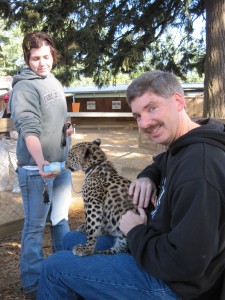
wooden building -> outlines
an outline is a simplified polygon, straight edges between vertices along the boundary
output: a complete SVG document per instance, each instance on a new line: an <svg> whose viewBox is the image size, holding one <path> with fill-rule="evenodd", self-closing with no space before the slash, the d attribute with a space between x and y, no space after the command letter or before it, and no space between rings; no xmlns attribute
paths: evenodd
<svg viewBox="0 0 225 300"><path fill-rule="evenodd" d="M92 86L77 87L65 88L65 94L67 99L68 109L69 112L73 112L72 103L80 103L80 112L130 112L129 106L126 102L126 91L127 85L118 85L116 86L110 86L104 87L100 89L98 87Z"/></svg>
<svg viewBox="0 0 225 300"><path fill-rule="evenodd" d="M107 86L100 89L100 88L93 86L73 87L65 88L64 91L67 99L68 111L72 117L74 112L74 116L77 116L77 109L73 103L79 103L79 112L85 113L89 113L93 112L97 113L118 113L118 117L122 113L130 113L131 111L126 101L126 92L128 85L118 85L114 86ZM183 83L182 85L184 89L187 106L188 111L190 116L202 116L203 96L203 83Z"/></svg>

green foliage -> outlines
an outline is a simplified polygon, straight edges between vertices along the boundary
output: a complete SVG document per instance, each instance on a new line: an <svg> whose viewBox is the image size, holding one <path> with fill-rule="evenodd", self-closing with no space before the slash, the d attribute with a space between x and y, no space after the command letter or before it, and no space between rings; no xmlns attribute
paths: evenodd
<svg viewBox="0 0 225 300"><path fill-rule="evenodd" d="M23 63L23 58L21 46L22 40L22 34L19 27L17 26L13 26L12 25L11 30L5 30L5 24L1 19L0 22L0 67L0 76L7 75L13 75L16 73Z"/></svg>
<svg viewBox="0 0 225 300"><path fill-rule="evenodd" d="M171 71L184 80L192 69L201 76L204 68L205 49L201 39L193 39L193 21L204 14L204 0L184 0L132 0L128 1L122 0L113 1L105 0L101 1L73 0L65 1L59 0L11 1L3 1L4 5L0 7L0 13L9 30L15 24L19 24L23 34L35 30L42 30L52 34L61 56L60 62L56 68L55 72L64 85L84 77L92 78L97 85L104 85L116 80L119 74L134 74L146 69L158 68ZM174 33L176 27L180 36L178 40Z"/></svg>

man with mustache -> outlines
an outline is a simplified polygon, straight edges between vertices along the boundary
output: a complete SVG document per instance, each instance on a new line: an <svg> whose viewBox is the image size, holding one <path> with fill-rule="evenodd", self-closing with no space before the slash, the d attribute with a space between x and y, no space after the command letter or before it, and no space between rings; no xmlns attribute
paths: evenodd
<svg viewBox="0 0 225 300"><path fill-rule="evenodd" d="M127 237L129 248L129 253L108 256L104 255L92 255L84 257L74 256L71 250L74 245L85 242L85 234L78 232L71 232L66 235L64 241L65 250L54 254L44 262L38 292L38 300L75 299L83 298L100 300L111 299L137 299L141 300L152 299L169 299L199 300L224 299L225 279L225 169L225 125L213 119L205 119L196 123L191 120L186 111L183 89L177 79L170 73L159 71L145 72L131 83L127 91L127 100L140 129L144 131L153 142L166 146L167 150L155 157L153 163L145 169L131 185L129 191L133 196L133 202L138 205L139 214L129 211L123 215L120 221L120 229ZM98 249L108 248L113 237L106 236L99 239ZM153 202L155 206L150 214L146 214L144 208L150 207Z"/></svg>

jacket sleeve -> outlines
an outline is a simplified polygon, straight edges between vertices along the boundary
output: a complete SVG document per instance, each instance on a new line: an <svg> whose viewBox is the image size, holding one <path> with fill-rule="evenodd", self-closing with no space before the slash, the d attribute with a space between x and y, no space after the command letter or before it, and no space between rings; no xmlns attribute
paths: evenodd
<svg viewBox="0 0 225 300"><path fill-rule="evenodd" d="M24 139L28 135L34 135L39 137L42 130L41 123L42 118L40 108L40 100L37 93L31 91L19 89L18 87L20 83L18 83L15 91L13 91L11 102L11 109L12 117L14 120L17 130L21 135Z"/></svg>
<svg viewBox="0 0 225 300"><path fill-rule="evenodd" d="M219 234L224 234L224 229L220 227L219 220L225 217L221 212L221 199L218 191L203 179L193 181L185 183L174 190L172 196L168 194L169 202L163 204L162 209L167 209L166 213L162 212L163 217L157 221L153 219L148 226L140 225L136 226L128 233L127 238L129 246L129 250L140 266L149 274L165 281L180 281L193 280L202 276L216 252L217 254L221 238ZM161 214L160 207L157 214Z"/></svg>

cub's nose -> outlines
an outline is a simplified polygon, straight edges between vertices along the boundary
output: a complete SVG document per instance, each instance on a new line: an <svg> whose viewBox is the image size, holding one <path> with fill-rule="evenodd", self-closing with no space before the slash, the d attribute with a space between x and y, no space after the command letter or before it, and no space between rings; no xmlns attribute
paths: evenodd
<svg viewBox="0 0 225 300"><path fill-rule="evenodd" d="M65 163L65 168L68 169L70 169L71 171L75 171L74 170L70 165L67 159Z"/></svg>

